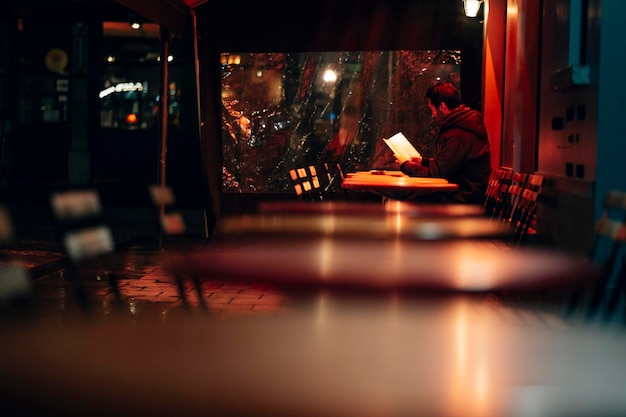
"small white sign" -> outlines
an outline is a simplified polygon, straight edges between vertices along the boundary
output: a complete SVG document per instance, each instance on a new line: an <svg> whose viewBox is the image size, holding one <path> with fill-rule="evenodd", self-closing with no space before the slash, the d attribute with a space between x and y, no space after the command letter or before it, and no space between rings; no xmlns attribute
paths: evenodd
<svg viewBox="0 0 626 417"><path fill-rule="evenodd" d="M152 185L149 190L153 203L157 206L173 205L175 203L175 199L174 195L172 191L169 187L164 186Z"/></svg>
<svg viewBox="0 0 626 417"><path fill-rule="evenodd" d="M183 217L180 213L169 213L161 216L161 225L164 232L169 235L176 235L181 234L185 232L185 225Z"/></svg>
<svg viewBox="0 0 626 417"><path fill-rule="evenodd" d="M73 232L66 234L64 241L65 248L68 255L72 261L78 261L98 256L112 251L114 246L112 233L109 227L105 226L84 229L77 232Z"/></svg>
<svg viewBox="0 0 626 417"><path fill-rule="evenodd" d="M57 79L56 88L57 92L68 92L69 90L69 83L68 79Z"/></svg>
<svg viewBox="0 0 626 417"><path fill-rule="evenodd" d="M101 206L99 196L97 192L93 190L86 190L84 191L69 191L56 193L52 195L51 202L55 216L60 220L66 220L82 218L97 215L101 212Z"/></svg>

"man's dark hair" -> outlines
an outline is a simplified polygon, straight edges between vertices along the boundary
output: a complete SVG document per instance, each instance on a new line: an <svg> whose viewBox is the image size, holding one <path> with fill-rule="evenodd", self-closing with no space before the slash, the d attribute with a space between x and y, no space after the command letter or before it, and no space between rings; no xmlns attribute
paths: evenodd
<svg viewBox="0 0 626 417"><path fill-rule="evenodd" d="M430 100L432 104L438 107L442 102L447 105L448 109L453 110L461 104L460 93L453 84L449 82L441 81L429 87L426 93L426 98Z"/></svg>

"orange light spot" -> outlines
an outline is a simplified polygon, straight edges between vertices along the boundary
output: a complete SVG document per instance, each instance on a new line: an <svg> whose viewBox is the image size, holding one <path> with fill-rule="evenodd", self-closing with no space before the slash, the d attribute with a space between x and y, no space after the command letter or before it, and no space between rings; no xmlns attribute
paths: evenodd
<svg viewBox="0 0 626 417"><path fill-rule="evenodd" d="M126 123L130 124L134 124L137 123L137 115L133 113L131 113L126 116Z"/></svg>

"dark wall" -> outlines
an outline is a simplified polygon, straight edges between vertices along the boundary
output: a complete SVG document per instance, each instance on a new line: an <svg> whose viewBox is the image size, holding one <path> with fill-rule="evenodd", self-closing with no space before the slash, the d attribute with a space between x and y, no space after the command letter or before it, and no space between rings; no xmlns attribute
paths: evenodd
<svg viewBox="0 0 626 417"><path fill-rule="evenodd" d="M0 3L0 140L0 186L60 185L77 182L72 174L70 154L74 151L82 152L74 160L80 159L80 167L87 165L87 180L94 184L130 184L131 186L158 183L161 141L157 129L130 131L100 128L100 118L98 97L104 65L101 59L102 21L133 21L137 14L112 0L7 0ZM181 117L180 128L170 128L167 161L168 184L189 186L194 194L198 194L202 178L198 154L197 113L191 36L183 34L184 50L177 50L182 62L173 64L181 74L181 87L185 93L180 107L188 110ZM68 65L62 74L49 71L44 64L45 53L52 48L60 48L68 53ZM62 108L61 116L56 120L47 120L42 116L41 101L66 95L68 101L52 104ZM61 94L57 91L57 80L66 80L70 90ZM84 36L78 36L75 29L78 22L86 28Z"/></svg>

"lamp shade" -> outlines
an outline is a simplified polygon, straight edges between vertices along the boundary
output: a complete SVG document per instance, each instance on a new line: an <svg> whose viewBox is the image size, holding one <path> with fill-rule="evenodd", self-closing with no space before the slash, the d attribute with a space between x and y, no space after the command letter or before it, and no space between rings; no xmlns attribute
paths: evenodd
<svg viewBox="0 0 626 417"><path fill-rule="evenodd" d="M464 6L464 10L467 17L475 17L477 16L480 9L481 4L483 0L463 0Z"/></svg>

